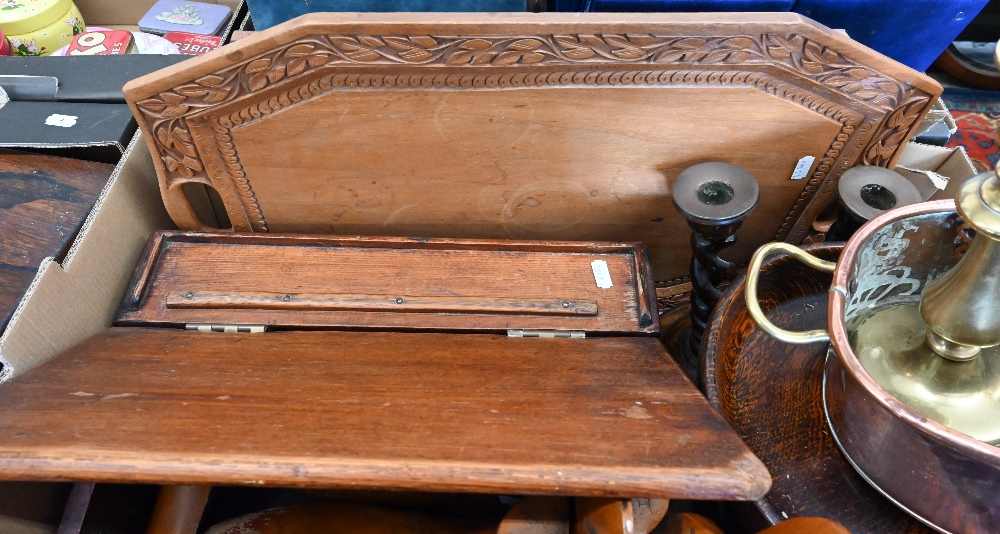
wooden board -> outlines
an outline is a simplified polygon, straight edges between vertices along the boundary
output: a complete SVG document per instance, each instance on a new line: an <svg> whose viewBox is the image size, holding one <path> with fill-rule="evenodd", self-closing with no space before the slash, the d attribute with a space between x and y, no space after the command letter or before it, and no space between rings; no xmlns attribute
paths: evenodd
<svg viewBox="0 0 1000 534"><path fill-rule="evenodd" d="M34 278L44 257L60 257L73 238L93 204L114 170L114 166L57 157L0 149L0 332L2 332L15 308Z"/></svg>
<svg viewBox="0 0 1000 534"><path fill-rule="evenodd" d="M162 232L152 237L116 322L123 325L181 325L189 323L255 324L279 327L470 330L553 329L595 332L657 332L656 305L644 246L634 243L529 242L267 235L247 235ZM607 288L597 283L593 262L604 262L610 284Z"/></svg>
<svg viewBox="0 0 1000 534"><path fill-rule="evenodd" d="M892 165L911 130L942 90L934 81L795 14L323 14L311 14L129 83L124 90L154 155L166 207L181 229L204 229L183 193L184 184L204 184L219 192L236 230L436 237L641 241L650 247L654 277L662 281L688 274L688 229L672 205L670 190L677 175L688 166L712 159L746 167L760 181L763 201L746 222L732 257L744 261L759 244L774 239L799 242L822 207L831 200L838 176L854 164ZM801 179L791 179L797 163L804 157L814 158Z"/></svg>
<svg viewBox="0 0 1000 534"><path fill-rule="evenodd" d="M923 534L932 531L891 503L861 478L840 452L828 428L823 408L823 375L829 344L790 345L772 338L755 326L745 305L745 278L740 278L724 296L706 332L704 352L706 356L705 387L710 400L769 468L774 481L771 491L756 503L756 508L746 519L749 532L790 517L817 516L836 520L854 534L906 533ZM811 269L786 255L767 260L760 275L759 296L769 318L783 328L799 331L826 327L827 295L832 276ZM812 253L831 262L837 259L843 243L809 246Z"/></svg>
<svg viewBox="0 0 1000 534"><path fill-rule="evenodd" d="M0 387L0 470L5 478L401 489L505 493L715 499L744 499L761 497L769 485L768 473L675 365L655 338L522 339L499 335L372 332L271 332L259 334L206 333L160 328L113 327Z"/></svg>

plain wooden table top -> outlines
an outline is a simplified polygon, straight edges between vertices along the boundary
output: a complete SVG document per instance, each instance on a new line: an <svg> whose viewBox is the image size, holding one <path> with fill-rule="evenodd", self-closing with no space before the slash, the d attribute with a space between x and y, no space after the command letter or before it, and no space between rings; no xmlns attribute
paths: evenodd
<svg viewBox="0 0 1000 534"><path fill-rule="evenodd" d="M110 329L0 387L0 478L298 486L715 499L759 498L769 487L768 473L680 371L655 338L519 339L492 334L436 334L308 331L253 334L204 333L169 329L120 327Z"/></svg>

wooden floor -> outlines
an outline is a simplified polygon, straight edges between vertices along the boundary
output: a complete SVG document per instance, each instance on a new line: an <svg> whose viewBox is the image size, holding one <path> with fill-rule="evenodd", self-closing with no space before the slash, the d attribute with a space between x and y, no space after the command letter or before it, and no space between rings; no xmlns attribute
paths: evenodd
<svg viewBox="0 0 1000 534"><path fill-rule="evenodd" d="M0 479L57 479L176 483L213 483L307 487L388 488L452 491L718 499L753 499L762 495L770 485L766 471L678 369L655 338L519 339L490 334L437 334L303 331L254 334L203 333L169 329L117 327L109 330L0 387Z"/></svg>

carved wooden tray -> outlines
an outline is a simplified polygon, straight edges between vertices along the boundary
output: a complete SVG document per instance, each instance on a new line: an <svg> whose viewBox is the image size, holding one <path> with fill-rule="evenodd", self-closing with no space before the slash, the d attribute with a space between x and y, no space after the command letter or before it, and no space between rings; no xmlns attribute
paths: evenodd
<svg viewBox="0 0 1000 534"><path fill-rule="evenodd" d="M921 534L931 530L900 510L862 479L842 455L829 431L822 404L822 380L829 344L790 345L774 339L755 326L745 305L745 278L740 278L725 294L712 317L704 341L706 393L713 404L767 467L773 479L771 490L741 517L750 532L795 516L821 516L838 521L854 534L906 533ZM831 283L831 275L817 272L786 256L777 256L765 262L760 275L759 296L768 317L781 327L798 331L826 327L827 291ZM836 260L844 244L817 244L806 248L823 259Z"/></svg>
<svg viewBox="0 0 1000 534"><path fill-rule="evenodd" d="M650 247L655 279L665 280L688 274L688 232L670 197L671 182L688 166L711 159L744 166L760 181L763 201L744 225L741 242L732 251L735 260L745 260L756 246L773 239L800 242L817 212L831 199L838 176L856 163L892 166L899 148L942 90L934 81L809 20L793 14L322 14L311 14L129 83L124 90L154 155L166 207L181 229L205 229L184 193L186 184L202 184L218 191L234 230L439 237L642 241ZM808 157L802 176L792 180L795 164Z"/></svg>

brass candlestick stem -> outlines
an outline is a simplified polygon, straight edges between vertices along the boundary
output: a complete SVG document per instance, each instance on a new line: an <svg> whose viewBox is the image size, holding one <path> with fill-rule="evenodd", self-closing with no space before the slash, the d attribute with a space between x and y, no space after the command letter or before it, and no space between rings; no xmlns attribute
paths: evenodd
<svg viewBox="0 0 1000 534"><path fill-rule="evenodd" d="M978 232L963 258L952 270L928 284L921 295L920 312L927 325L926 339L929 346L938 354L951 360L964 361L975 359L983 348L1000 344L1000 177L994 173L984 173L965 183L958 194L957 208L964 220Z"/></svg>

